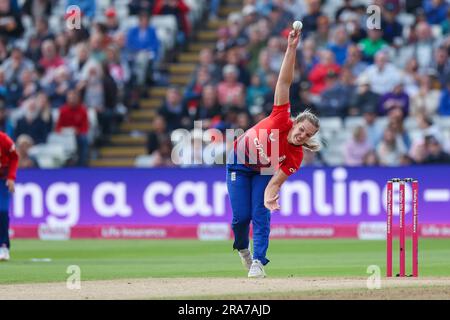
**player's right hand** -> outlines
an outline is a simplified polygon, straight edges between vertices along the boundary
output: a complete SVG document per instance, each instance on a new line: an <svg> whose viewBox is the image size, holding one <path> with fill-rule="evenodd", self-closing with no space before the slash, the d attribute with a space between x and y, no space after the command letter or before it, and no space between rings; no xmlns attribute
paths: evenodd
<svg viewBox="0 0 450 320"><path fill-rule="evenodd" d="M279 194L276 194L273 198L269 199L265 199L264 202L265 207L271 211L271 212L276 210L280 210L280 206L278 202L279 196Z"/></svg>

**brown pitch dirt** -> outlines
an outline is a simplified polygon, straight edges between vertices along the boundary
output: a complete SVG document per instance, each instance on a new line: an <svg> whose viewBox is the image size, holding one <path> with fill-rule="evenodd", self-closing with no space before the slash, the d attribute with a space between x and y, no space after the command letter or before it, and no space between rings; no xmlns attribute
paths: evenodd
<svg viewBox="0 0 450 320"><path fill-rule="evenodd" d="M65 283L48 283L0 285L0 300L7 299L450 299L450 278L437 277L429 278L423 278L381 279L381 289L368 290L365 278L329 278L277 278L257 279L235 278L159 278L92 281L82 281L80 290L69 290Z"/></svg>

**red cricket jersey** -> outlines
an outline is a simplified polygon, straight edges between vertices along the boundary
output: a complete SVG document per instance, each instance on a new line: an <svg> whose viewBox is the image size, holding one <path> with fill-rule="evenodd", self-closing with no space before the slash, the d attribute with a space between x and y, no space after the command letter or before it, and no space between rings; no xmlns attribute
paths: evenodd
<svg viewBox="0 0 450 320"><path fill-rule="evenodd" d="M270 115L248 130L235 141L234 148L239 161L249 167L259 170L265 167L270 167L271 161L276 161L275 165L277 169L281 169L288 176L296 172L300 167L303 157L303 147L294 145L288 142L287 137L289 132L293 125L293 122L290 117L290 103L282 105L274 106ZM273 144L278 144L278 158L274 159L276 156L276 146Z"/></svg>
<svg viewBox="0 0 450 320"><path fill-rule="evenodd" d="M0 131L0 179L7 179L16 180L16 174L18 166L18 155L15 148L14 142L4 133Z"/></svg>

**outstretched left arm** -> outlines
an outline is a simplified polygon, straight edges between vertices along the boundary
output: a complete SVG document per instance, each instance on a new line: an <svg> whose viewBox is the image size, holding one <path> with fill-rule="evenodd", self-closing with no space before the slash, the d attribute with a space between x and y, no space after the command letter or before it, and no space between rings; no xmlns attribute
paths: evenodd
<svg viewBox="0 0 450 320"><path fill-rule="evenodd" d="M278 202L279 196L279 192L282 184L288 179L288 175L286 175L280 168L274 175L269 182L265 190L264 197L264 203L265 207L271 211L278 210L281 208Z"/></svg>

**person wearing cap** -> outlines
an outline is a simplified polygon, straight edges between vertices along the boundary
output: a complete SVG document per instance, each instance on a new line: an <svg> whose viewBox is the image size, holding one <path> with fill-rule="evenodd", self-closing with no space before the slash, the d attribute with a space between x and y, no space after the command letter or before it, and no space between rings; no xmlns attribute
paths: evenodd
<svg viewBox="0 0 450 320"><path fill-rule="evenodd" d="M106 29L108 34L112 37L114 36L117 31L118 31L120 26L116 11L114 7L110 7L106 9L104 14L106 19L105 24Z"/></svg>
<svg viewBox="0 0 450 320"><path fill-rule="evenodd" d="M14 143L11 138L7 136L4 132L0 132L0 261L8 261L10 258L9 248L10 250L9 227L9 206L10 194L14 192L15 187L15 183L19 159Z"/></svg>
<svg viewBox="0 0 450 320"><path fill-rule="evenodd" d="M278 78L275 89L272 109L269 116L264 118L236 139L227 159L227 187L233 213L232 226L234 237L233 249L237 250L249 278L264 278L266 275L264 267L268 263L267 252L269 245L270 223L271 212L281 209L278 201L280 189L284 182L299 169L303 159L303 150L319 151L320 147L319 143L312 138L318 131L320 126L318 117L308 110L303 111L296 118L291 118L290 89L293 82L297 47L300 39L300 32L293 30L289 34L287 47ZM253 255L249 246L249 237L250 223L253 227Z"/></svg>

